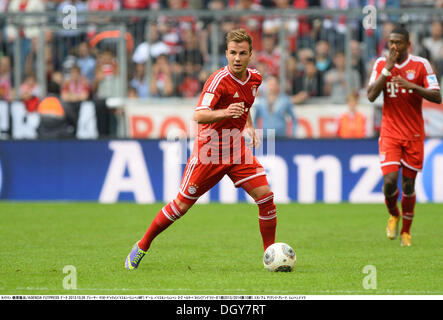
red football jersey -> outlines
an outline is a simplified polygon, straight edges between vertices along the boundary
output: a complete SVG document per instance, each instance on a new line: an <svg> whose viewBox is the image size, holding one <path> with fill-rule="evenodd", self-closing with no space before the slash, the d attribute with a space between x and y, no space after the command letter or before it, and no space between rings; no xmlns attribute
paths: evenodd
<svg viewBox="0 0 443 320"><path fill-rule="evenodd" d="M258 92L258 88L262 82L262 77L257 70L248 68L247 70L248 76L246 80L242 81L232 74L227 66L220 69L211 75L204 85L200 98L195 110L199 110L206 109L211 110L226 109L231 103L243 103L245 110L241 117L226 119L212 123L199 125L198 132L195 140L194 151L202 147L209 142L213 143L217 142L220 148L228 146L223 143L223 135L233 134L230 144L231 149L236 136L235 133L240 134L243 130L249 115L250 109L253 104ZM218 140L215 140L214 133L218 135Z"/></svg>
<svg viewBox="0 0 443 320"><path fill-rule="evenodd" d="M428 60L424 58L412 55L408 55L408 57L401 65L395 64L395 66L391 71L392 75L388 77L385 88L383 90L384 101L380 136L385 136L399 139L412 140L425 139L424 123L422 113L422 102L423 98L412 90L408 90L397 86L391 81L392 77L400 75L403 78L427 89L440 89L438 81ZM380 57L375 62L369 82L371 85L380 75L382 70L386 64L386 57Z"/></svg>

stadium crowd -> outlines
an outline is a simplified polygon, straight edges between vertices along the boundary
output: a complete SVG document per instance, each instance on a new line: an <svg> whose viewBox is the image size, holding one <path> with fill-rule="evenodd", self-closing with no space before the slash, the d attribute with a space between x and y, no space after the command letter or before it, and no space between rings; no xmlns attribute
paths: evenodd
<svg viewBox="0 0 443 320"><path fill-rule="evenodd" d="M431 1L401 0L85 0L0 0L0 12L38 12L63 11L70 4L79 12L132 10L157 10L206 9L214 11L226 9L239 10L256 10L257 14L220 20L207 18L199 19L193 16L168 16L160 15L153 21L137 17L126 19L127 32L125 36L127 46L128 62L126 67L128 87L123 92L119 86L119 74L121 67L117 58L117 45L120 31L100 28L118 23L107 16L79 17L77 22L81 29L46 28L44 36L45 46L44 54L47 82L58 84L63 101L77 102L89 99L102 99L126 93L128 97L137 98L162 97L196 97L215 66L219 67L225 64L223 38L227 31L240 26L253 34L255 54L251 66L256 68L264 75L279 76L281 57L278 34L282 21L280 16L263 16L258 13L269 8L300 8L349 9L362 7L369 4L381 8L426 7L443 8L443 0ZM379 26L374 30L364 30L361 21L346 22L346 15L317 17L298 15L285 21L287 56L285 70L287 80L284 89L294 105L304 104L309 98L329 96L332 103L347 103L348 92L358 92L366 86L368 72L374 60L386 50L386 39L395 22L402 18L381 16ZM41 30L35 23L43 22L56 25L62 21L42 21L46 18L30 16L23 19L23 27L19 28L8 19L1 19L0 24L0 100L23 99L29 111L35 111L41 89L36 79L38 42L37 36ZM411 32L413 39L413 52L429 59L440 78L443 70L443 36L442 17L427 17L427 23L420 22L421 27ZM12 67L14 63L14 47L18 42L20 46L21 83L20 92L14 92ZM212 46L212 31L217 22L219 33L218 61L213 61ZM345 52L346 26L352 26L351 61L346 60ZM345 77L347 63L351 64L350 80Z"/></svg>

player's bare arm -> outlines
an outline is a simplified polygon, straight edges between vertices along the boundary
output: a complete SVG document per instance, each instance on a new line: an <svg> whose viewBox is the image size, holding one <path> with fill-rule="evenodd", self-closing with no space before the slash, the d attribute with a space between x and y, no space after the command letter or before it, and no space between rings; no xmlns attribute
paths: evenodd
<svg viewBox="0 0 443 320"><path fill-rule="evenodd" d="M410 89L421 96L425 99L435 103L440 104L442 100L440 90L436 89L427 89L414 83L408 81L400 76L396 76L392 78L392 82L401 87L409 90Z"/></svg>
<svg viewBox="0 0 443 320"><path fill-rule="evenodd" d="M241 116L244 112L244 105L240 103L234 103L229 105L227 109L210 110L206 109L202 110L196 110L194 113L194 121L200 124L213 123L222 120L230 118L237 118Z"/></svg>
<svg viewBox="0 0 443 320"><path fill-rule="evenodd" d="M382 73L377 79L374 83L368 86L367 91L368 100L371 102L375 101L378 96L379 96L386 84L388 76ZM391 46L389 55L386 60L386 64L385 67L389 72L394 68L395 64L399 57L399 50L398 52L395 46Z"/></svg>

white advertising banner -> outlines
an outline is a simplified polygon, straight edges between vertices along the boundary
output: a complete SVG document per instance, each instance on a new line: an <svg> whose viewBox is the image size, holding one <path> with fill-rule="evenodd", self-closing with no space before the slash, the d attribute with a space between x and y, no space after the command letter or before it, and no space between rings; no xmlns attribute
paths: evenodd
<svg viewBox="0 0 443 320"><path fill-rule="evenodd" d="M128 137L135 138L165 138L179 134L180 132L184 133L188 136L194 136L195 124L192 119L193 119L194 108L197 101L189 100L174 101L168 104L136 101L128 101L125 108L126 119L128 131ZM297 129L295 135L296 138L331 138L336 137L339 116L347 111L348 107L345 105L325 104L327 105L311 105L295 106L294 110L297 120ZM366 132L368 137L373 137L373 130L374 108L370 106L359 106L358 111L364 114L366 118ZM250 112L255 112L253 107Z"/></svg>

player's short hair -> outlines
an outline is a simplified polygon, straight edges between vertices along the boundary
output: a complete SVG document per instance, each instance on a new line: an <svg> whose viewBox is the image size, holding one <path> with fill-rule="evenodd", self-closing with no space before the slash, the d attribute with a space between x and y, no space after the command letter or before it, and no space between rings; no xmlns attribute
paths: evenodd
<svg viewBox="0 0 443 320"><path fill-rule="evenodd" d="M399 34L404 36L407 43L408 41L409 43L409 33L404 27L400 25L396 25L392 30L390 33L393 34Z"/></svg>
<svg viewBox="0 0 443 320"><path fill-rule="evenodd" d="M237 29L230 31L226 36L226 49L228 44L228 43L232 41L240 43L245 41L249 43L250 50L249 48L250 53L252 50L252 37L243 29Z"/></svg>

